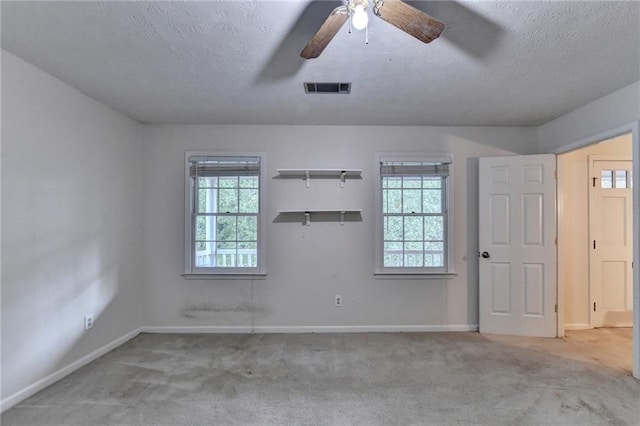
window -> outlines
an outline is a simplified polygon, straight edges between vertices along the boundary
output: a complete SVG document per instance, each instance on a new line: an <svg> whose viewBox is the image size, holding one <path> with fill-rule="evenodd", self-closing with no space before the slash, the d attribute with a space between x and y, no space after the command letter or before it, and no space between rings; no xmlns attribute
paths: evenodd
<svg viewBox="0 0 640 426"><path fill-rule="evenodd" d="M601 170L601 189L621 189L632 188L633 179L631 170Z"/></svg>
<svg viewBox="0 0 640 426"><path fill-rule="evenodd" d="M451 249L450 202L450 173L451 157L389 157L379 156L378 167L378 207L376 265L377 273L418 274L443 274L451 272Z"/></svg>
<svg viewBox="0 0 640 426"><path fill-rule="evenodd" d="M262 155L227 155L211 153L186 153L186 181L185 256L185 274L263 274L262 225L261 215L263 202L262 190L264 186Z"/></svg>

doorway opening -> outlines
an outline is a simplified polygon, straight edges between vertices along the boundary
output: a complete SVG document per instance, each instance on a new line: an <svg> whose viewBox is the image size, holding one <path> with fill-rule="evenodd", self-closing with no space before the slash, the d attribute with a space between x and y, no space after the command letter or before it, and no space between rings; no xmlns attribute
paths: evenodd
<svg viewBox="0 0 640 426"><path fill-rule="evenodd" d="M565 330L579 330L606 327L633 327L633 227L632 190L633 136L630 132L561 154L557 156L559 176L558 185L558 254L558 296L562 309L558 330L561 337ZM628 359L632 359L632 353L628 353Z"/></svg>
<svg viewBox="0 0 640 426"><path fill-rule="evenodd" d="M598 239L602 247L611 237L612 231L632 231L626 228L632 227L631 218L622 224L618 222L619 218L614 221L607 211L594 217L594 213L602 213L603 207L593 199L595 195L600 202L606 189L610 182L602 179L602 174L616 169L613 166L619 164L622 171L624 163L605 163L597 160L614 159L632 161L632 134L628 133L623 135L558 155L558 167L561 172L561 179L559 183L559 205L561 213L558 224L561 237L559 250L562 254L560 261L559 281L563 284L564 329L568 330L585 329L604 326L603 319L595 318L609 306L614 304L613 298L621 299L628 295L629 304L632 298L627 294L613 295L611 291L602 288L603 280L603 269L601 265L587 268L603 250L598 250ZM628 269L621 272L629 282L629 287L623 290L631 291L630 264ZM620 263L607 263L604 272L615 269ZM626 241L628 257L632 258L632 241ZM602 170L600 176L592 176L594 165ZM619 200L615 199L612 203L619 207ZM631 315L628 322L627 326L631 326ZM602 309L598 312L598 303ZM594 177L596 187L594 191ZM590 213L590 206L594 209ZM628 232L629 237L634 234ZM615 181L611 186L615 187ZM608 220L612 223L604 223ZM625 287L621 284L617 287Z"/></svg>

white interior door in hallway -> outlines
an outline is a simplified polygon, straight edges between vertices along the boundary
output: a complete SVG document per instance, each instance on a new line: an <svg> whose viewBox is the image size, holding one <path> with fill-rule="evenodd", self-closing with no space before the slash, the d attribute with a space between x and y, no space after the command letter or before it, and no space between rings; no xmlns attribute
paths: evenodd
<svg viewBox="0 0 640 426"><path fill-rule="evenodd" d="M633 225L632 162L631 158L598 155L589 157L590 169L589 216L590 244L590 300L591 304L590 323L591 327L631 327L633 322L633 272L632 268L633 252Z"/></svg>
<svg viewBox="0 0 640 426"><path fill-rule="evenodd" d="M555 155L531 155L524 156L488 157L479 159L479 191L480 307L480 332L545 337L557 337L556 234L556 185L555 180L556 160Z"/></svg>

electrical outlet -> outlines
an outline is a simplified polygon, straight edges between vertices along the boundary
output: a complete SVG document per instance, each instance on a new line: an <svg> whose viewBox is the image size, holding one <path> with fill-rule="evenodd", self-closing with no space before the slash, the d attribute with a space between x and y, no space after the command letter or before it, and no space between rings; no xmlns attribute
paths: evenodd
<svg viewBox="0 0 640 426"><path fill-rule="evenodd" d="M84 326L85 330L88 330L92 328L94 324L94 322L93 315L88 315L84 317Z"/></svg>
<svg viewBox="0 0 640 426"><path fill-rule="evenodd" d="M343 304L343 300L341 295L335 295L335 306L337 307L341 307Z"/></svg>

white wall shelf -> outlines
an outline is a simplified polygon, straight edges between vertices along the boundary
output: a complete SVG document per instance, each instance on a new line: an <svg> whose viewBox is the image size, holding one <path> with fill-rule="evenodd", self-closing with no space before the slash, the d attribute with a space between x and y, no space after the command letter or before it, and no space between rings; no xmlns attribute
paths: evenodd
<svg viewBox="0 0 640 426"><path fill-rule="evenodd" d="M348 178L360 178L362 170L358 169L278 169L277 171L280 176L287 177L302 177L306 182L306 187L310 188L310 179L314 177L321 178L335 178L340 180L340 187L344 189L345 180Z"/></svg>
<svg viewBox="0 0 640 426"><path fill-rule="evenodd" d="M335 213L340 215L340 219L341 225L344 225L345 215L351 213L361 214L362 209L299 209L297 210L278 210L277 213L280 214L304 214L304 225L309 226L311 223L311 215L314 213Z"/></svg>

